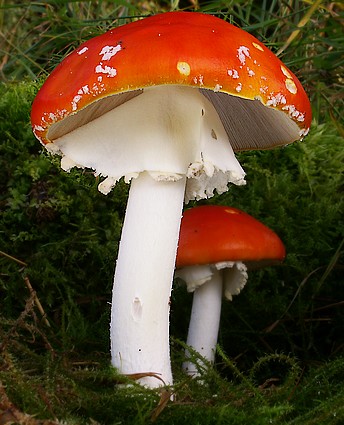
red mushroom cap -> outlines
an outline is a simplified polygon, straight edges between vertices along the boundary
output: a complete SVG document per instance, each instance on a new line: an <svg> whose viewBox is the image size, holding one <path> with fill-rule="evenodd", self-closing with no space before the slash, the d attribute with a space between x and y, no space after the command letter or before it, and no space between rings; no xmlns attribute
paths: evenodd
<svg viewBox="0 0 344 425"><path fill-rule="evenodd" d="M220 95L253 100L270 108L261 109L279 110L297 125L291 140L283 135L275 142L267 141L263 134L260 141L249 140L245 137L232 137L231 143L234 150L264 148L289 143L307 134L311 120L311 111L309 101L298 79L268 48L250 34L218 18L205 14L192 12L171 12L157 15L115 28L84 43L61 62L48 78L34 100L31 117L34 133L42 143L46 144L108 111L140 93L143 88L159 85L181 85L200 88L218 110L218 103L225 103ZM224 112L219 114L228 133L233 135L233 126L237 126L240 134L240 127L247 124L247 116L239 122L227 122L228 107L223 105ZM278 130L271 130L272 118L266 125L266 131L272 133ZM93 113L83 113L91 107Z"/></svg>
<svg viewBox="0 0 344 425"><path fill-rule="evenodd" d="M261 261L264 265L284 260L286 254L284 245L278 236L269 228L248 214L234 207L209 205L197 207L185 211L182 218L176 264L177 268L194 265L211 264L226 261L241 261L245 263L256 263Z"/></svg>

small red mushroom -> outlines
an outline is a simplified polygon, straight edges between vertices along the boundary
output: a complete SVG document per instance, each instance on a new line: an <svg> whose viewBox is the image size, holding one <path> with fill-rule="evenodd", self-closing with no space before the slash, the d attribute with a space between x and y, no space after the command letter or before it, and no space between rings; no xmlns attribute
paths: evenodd
<svg viewBox="0 0 344 425"><path fill-rule="evenodd" d="M225 206L200 206L185 211L182 218L176 264L177 269L174 275L185 281L189 292L194 292L190 323L187 340L187 345L191 347L208 361L212 363L214 359L219 327L222 296L223 292L227 299L232 300L232 296L240 293L248 278L247 269L257 268L279 263L285 259L285 248L279 237L269 228L248 214L236 208ZM199 375L199 369L203 363L196 364L190 361L185 361L184 368L188 374L195 376Z"/></svg>
<svg viewBox="0 0 344 425"><path fill-rule="evenodd" d="M106 195L122 176L131 185L115 273L110 331L112 364L125 374L157 372L161 379L148 376L139 382L152 386L173 383L169 357L169 302L183 201L211 197L214 191L225 192L229 183L244 185L244 172L232 151L251 149L265 149L287 144L302 138L308 131L312 119L309 101L298 79L266 46L246 32L218 18L203 13L172 12L157 15L115 28L84 43L62 61L50 75L38 93L32 106L31 119L34 134L49 151L62 155L61 167L68 172L73 166L93 168L95 175L105 176L98 189Z"/></svg>

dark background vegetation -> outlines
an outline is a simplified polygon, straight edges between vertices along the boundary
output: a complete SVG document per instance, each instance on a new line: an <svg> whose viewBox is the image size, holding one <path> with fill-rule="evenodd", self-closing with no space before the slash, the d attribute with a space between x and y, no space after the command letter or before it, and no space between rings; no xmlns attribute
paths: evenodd
<svg viewBox="0 0 344 425"><path fill-rule="evenodd" d="M343 6L341 2L315 1L91 1L87 2L58 0L27 2L1 0L0 5L0 370L0 423L57 424L59 418L69 424L191 423L196 424L340 424L344 423L344 363L343 194L344 146L343 141L344 79ZM247 30L268 45L299 77L310 97L314 116L311 132L304 141L281 149L241 153L237 156L247 173L247 187L230 187L228 193L200 202L234 206L243 209L275 230L286 244L287 258L283 265L250 273L247 287L231 304L224 300L216 365L199 380L191 381L180 371L192 297L177 281L172 294L171 317L171 346L175 382L173 402L168 402L170 393L118 386L128 381L109 367L109 307L114 269L128 189L122 181L106 198L97 191L97 179L87 171L72 171L69 175L60 170L58 159L47 156L31 132L29 116L32 101L42 82L63 57L85 40L114 27L151 14L177 9L212 13Z"/></svg>

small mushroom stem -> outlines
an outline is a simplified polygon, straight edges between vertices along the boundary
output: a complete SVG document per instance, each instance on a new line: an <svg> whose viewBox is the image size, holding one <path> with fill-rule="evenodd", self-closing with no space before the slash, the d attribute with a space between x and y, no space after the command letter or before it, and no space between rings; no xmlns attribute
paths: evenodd
<svg viewBox="0 0 344 425"><path fill-rule="evenodd" d="M194 291L191 315L187 339L187 345L191 347L210 363L214 362L221 313L222 293L222 271L214 269L211 279L206 282ZM199 367L192 361L187 361L183 363L183 368L189 375L196 376L200 376ZM202 368L206 367L203 362L200 359L197 364ZM190 355L187 351L185 356L190 357Z"/></svg>
<svg viewBox="0 0 344 425"><path fill-rule="evenodd" d="M156 181L145 171L132 181L122 233L114 280L110 331L112 363L123 374L150 374L138 380L141 384L152 388L172 384L169 345L169 306L182 211L185 189L185 177L175 181Z"/></svg>

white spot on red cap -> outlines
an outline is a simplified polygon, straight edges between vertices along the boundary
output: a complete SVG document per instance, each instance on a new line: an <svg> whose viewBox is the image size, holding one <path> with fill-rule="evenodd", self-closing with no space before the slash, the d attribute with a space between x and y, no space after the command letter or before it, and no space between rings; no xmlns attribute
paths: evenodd
<svg viewBox="0 0 344 425"><path fill-rule="evenodd" d="M96 66L95 71L97 73L101 73L106 74L110 77L113 77L117 75L117 71L115 68L107 66L102 67L102 64L100 64Z"/></svg>
<svg viewBox="0 0 344 425"><path fill-rule="evenodd" d="M82 95L83 94L89 94L90 91L88 85L84 85L86 86L82 86L82 88L78 90L78 94Z"/></svg>
<svg viewBox="0 0 344 425"><path fill-rule="evenodd" d="M252 45L257 49L261 51L264 51L263 47L257 43L256 42L252 42Z"/></svg>
<svg viewBox="0 0 344 425"><path fill-rule="evenodd" d="M72 101L72 109L73 111L77 110L77 105L80 100L81 100L82 96L81 95L78 95L74 96L74 97Z"/></svg>
<svg viewBox="0 0 344 425"><path fill-rule="evenodd" d="M296 109L295 105L287 105L282 108L282 109L288 111L289 114L291 118L295 119L300 122L303 122L305 118L303 113L302 113Z"/></svg>
<svg viewBox="0 0 344 425"><path fill-rule="evenodd" d="M292 79L292 75L291 74L288 70L289 69L285 68L282 64L281 66L281 70L284 75L288 78Z"/></svg>
<svg viewBox="0 0 344 425"><path fill-rule="evenodd" d="M193 79L193 80L195 84L199 84L201 86L205 85L204 84L204 79L203 75L200 74L199 76L195 76Z"/></svg>
<svg viewBox="0 0 344 425"><path fill-rule="evenodd" d="M251 77L255 75L255 72L248 67L247 66L247 71L249 76Z"/></svg>
<svg viewBox="0 0 344 425"><path fill-rule="evenodd" d="M291 78L287 78L285 81L285 84L287 89L290 93L295 94L297 93L297 87L295 83Z"/></svg>
<svg viewBox="0 0 344 425"><path fill-rule="evenodd" d="M237 50L238 53L237 56L242 65L245 65L247 57L248 58L250 58L250 55L249 48L245 46L240 46Z"/></svg>
<svg viewBox="0 0 344 425"><path fill-rule="evenodd" d="M300 113L300 114L297 119L297 121L301 122L305 121L303 120L305 119L304 114Z"/></svg>
<svg viewBox="0 0 344 425"><path fill-rule="evenodd" d="M36 125L35 125L33 129L34 133L39 132L45 131L44 130L44 128L42 126Z"/></svg>
<svg viewBox="0 0 344 425"><path fill-rule="evenodd" d="M243 84L239 83L236 88L235 90L238 92L240 92L242 89L242 85Z"/></svg>
<svg viewBox="0 0 344 425"><path fill-rule="evenodd" d="M287 77L285 81L285 84L287 89L290 93L295 94L297 93L297 87L295 83L292 75L288 69L282 65L280 67L283 74L283 75Z"/></svg>
<svg viewBox="0 0 344 425"><path fill-rule="evenodd" d="M194 84L199 84L201 86L205 85L204 84L204 79L203 75L199 74L201 75L193 77L193 80Z"/></svg>
<svg viewBox="0 0 344 425"><path fill-rule="evenodd" d="M309 132L310 128L309 127L305 129L301 129L299 133L300 137L302 138L306 136Z"/></svg>
<svg viewBox="0 0 344 425"><path fill-rule="evenodd" d="M190 75L191 70L190 66L187 62L181 61L177 63L177 68L180 74L187 76Z"/></svg>
<svg viewBox="0 0 344 425"><path fill-rule="evenodd" d="M86 46L81 49L82 50L77 51L77 54L81 55L85 53L87 50L88 52L88 46L87 48Z"/></svg>
<svg viewBox="0 0 344 425"><path fill-rule="evenodd" d="M234 79L238 79L239 77L238 71L234 69L228 69L227 72L227 74L233 78Z"/></svg>
<svg viewBox="0 0 344 425"><path fill-rule="evenodd" d="M122 48L120 44L115 45L117 46L104 46L99 54L100 55L102 55L102 60L105 61L109 60L119 52Z"/></svg>
<svg viewBox="0 0 344 425"><path fill-rule="evenodd" d="M105 87L104 84L99 83L99 85L96 83L94 83L92 87L92 94L93 96L97 96L98 95L104 91L105 91Z"/></svg>
<svg viewBox="0 0 344 425"><path fill-rule="evenodd" d="M286 104L286 100L285 96L280 93L277 93L277 94L269 96L269 99L266 103L267 106L271 106L275 107L279 105L280 104Z"/></svg>

